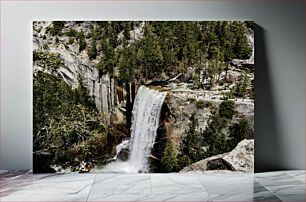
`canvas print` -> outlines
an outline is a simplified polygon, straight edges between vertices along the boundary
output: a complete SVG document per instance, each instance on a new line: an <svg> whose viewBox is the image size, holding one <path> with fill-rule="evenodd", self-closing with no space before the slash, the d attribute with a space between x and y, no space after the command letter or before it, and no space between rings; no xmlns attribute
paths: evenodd
<svg viewBox="0 0 306 202"><path fill-rule="evenodd" d="M203 173L218 173L253 172L254 164L254 23L250 21L33 21L33 173L66 173L70 172L121 173L188 173L192 172Z"/></svg>

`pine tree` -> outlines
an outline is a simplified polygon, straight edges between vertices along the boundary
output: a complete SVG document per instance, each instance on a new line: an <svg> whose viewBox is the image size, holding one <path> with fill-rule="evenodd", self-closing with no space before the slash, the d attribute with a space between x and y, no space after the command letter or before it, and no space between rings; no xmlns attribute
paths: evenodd
<svg viewBox="0 0 306 202"><path fill-rule="evenodd" d="M215 80L216 75L218 71L218 61L215 59L211 59L213 60L209 61L208 70L208 75L210 79L209 82L210 87L213 87Z"/></svg>
<svg viewBox="0 0 306 202"><path fill-rule="evenodd" d="M236 95L240 97L245 98L247 95L248 88L251 86L251 82L247 74L243 74L242 76L241 74L236 90Z"/></svg>
<svg viewBox="0 0 306 202"><path fill-rule="evenodd" d="M93 39L89 50L88 51L88 56L91 60L96 59L97 55L96 41L97 40Z"/></svg>
<svg viewBox="0 0 306 202"><path fill-rule="evenodd" d="M85 40L84 33L80 32L82 33L79 33L79 52L81 52L86 49L87 44Z"/></svg>
<svg viewBox="0 0 306 202"><path fill-rule="evenodd" d="M107 37L103 35L102 39L101 48L103 53L103 57L102 57L100 62L98 63L97 68L99 70L100 74L100 76L105 74L109 74L111 77L114 76L114 69L116 65L117 61L115 55L115 50L111 45Z"/></svg>
<svg viewBox="0 0 306 202"><path fill-rule="evenodd" d="M230 24L230 30L232 34L231 36L232 38L232 52L234 53L234 57L240 59L248 59L250 56L252 52L252 50L248 43L247 38L246 36L247 32L245 25L241 22L240 22L235 21Z"/></svg>
<svg viewBox="0 0 306 202"><path fill-rule="evenodd" d="M198 130L198 120L196 117L195 113L192 113L191 117L190 118L190 122L183 138L180 145L180 156L184 156L185 155L193 162L195 162L203 158L203 154L204 152L202 146L202 140L200 132Z"/></svg>
<svg viewBox="0 0 306 202"><path fill-rule="evenodd" d="M203 139L203 143L206 148L205 156L206 158L215 155L227 152L231 149L231 144L228 142L224 129L227 128L229 123L233 116L236 112L234 109L234 102L232 101L227 100L222 102L219 106L219 107L218 111L213 112L212 116L209 119L207 123L207 127L205 129L202 134Z"/></svg>
<svg viewBox="0 0 306 202"><path fill-rule="evenodd" d="M147 21L145 25L144 38L144 48L143 46L144 54L144 66L146 78L153 78L153 77L158 75L161 73L161 69L163 62L163 57L162 52L159 45L158 38L152 31L151 25L150 25Z"/></svg>
<svg viewBox="0 0 306 202"><path fill-rule="evenodd" d="M53 21L51 27L46 31L49 31L52 36L61 36L62 34L62 30L64 27L65 22L63 21Z"/></svg>
<svg viewBox="0 0 306 202"><path fill-rule="evenodd" d="M116 48L118 44L117 39L117 35L113 27L113 24L114 22L110 23L108 23L108 24L106 32L106 36L107 36L109 41L109 45L113 48Z"/></svg>
<svg viewBox="0 0 306 202"><path fill-rule="evenodd" d="M227 145L226 137L223 131L223 129L227 127L228 121L226 118L222 117L221 118L218 114L214 114L209 120L207 124L208 124L206 128L203 132L202 134L203 138L203 143L206 148L205 155L204 153L205 158L218 154L220 154L226 152L228 148Z"/></svg>
<svg viewBox="0 0 306 202"><path fill-rule="evenodd" d="M236 114L235 107L235 103L233 101L229 100L226 100L222 102L219 106L219 113L220 117L223 117L229 120L231 120L234 114Z"/></svg>
<svg viewBox="0 0 306 202"><path fill-rule="evenodd" d="M233 149L238 143L244 139L250 139L254 138L254 132L248 120L244 118L242 118L238 123L234 123L233 125L229 127L230 132L231 144L231 145Z"/></svg>
<svg viewBox="0 0 306 202"><path fill-rule="evenodd" d="M177 164L177 160L174 152L172 143L168 140L164 151L163 154L163 156L161 160L162 170L165 172L171 172L176 171L178 165Z"/></svg>

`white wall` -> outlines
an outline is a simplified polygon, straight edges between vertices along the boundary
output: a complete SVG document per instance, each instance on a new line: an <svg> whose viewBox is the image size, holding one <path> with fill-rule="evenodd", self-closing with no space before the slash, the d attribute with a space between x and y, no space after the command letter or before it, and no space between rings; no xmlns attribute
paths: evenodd
<svg viewBox="0 0 306 202"><path fill-rule="evenodd" d="M32 68L31 64L32 58L32 20L254 20L261 27L256 30L256 78L255 127L256 171L283 169L305 169L305 87L304 83L305 69L305 57L304 2L299 0L261 1L250 0L240 1L233 0L223 1L191 1L180 1L83 1L68 2L52 1L1 1L1 143L0 148L1 156L0 169L32 169Z"/></svg>

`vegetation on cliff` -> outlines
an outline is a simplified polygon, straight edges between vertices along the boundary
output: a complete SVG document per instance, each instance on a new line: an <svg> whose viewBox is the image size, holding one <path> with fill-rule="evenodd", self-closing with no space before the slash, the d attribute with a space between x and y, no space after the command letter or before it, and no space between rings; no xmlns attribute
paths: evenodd
<svg viewBox="0 0 306 202"><path fill-rule="evenodd" d="M225 153L230 151L236 147L238 143L244 139L250 139L254 138L254 132L250 125L249 121L243 117L238 123L232 123L232 119L234 114L236 113L234 109L234 102L227 100L221 103L218 110L213 113L209 119L207 127L203 131L199 131L197 118L195 114L191 114L189 126L185 133L181 142L178 157L178 167L172 168L174 169L170 171L175 171L180 170L189 165L202 159L210 157L219 154ZM226 128L229 128L229 134L226 133Z"/></svg>
<svg viewBox="0 0 306 202"><path fill-rule="evenodd" d="M49 155L53 157L51 164L73 165L83 160L90 160L86 150L77 149L80 145L84 145L93 138L100 136L106 138L107 134L106 126L102 121L101 116L96 109L94 104L89 96L86 88L81 84L74 90L62 80L55 76L42 72L38 72L34 75L33 88L33 136L34 154L34 158L41 158L37 155L43 154L38 151L48 151ZM36 164L34 169L43 172L46 165ZM68 153L75 147L75 154L72 158L68 158ZM94 155L94 150L89 151Z"/></svg>
<svg viewBox="0 0 306 202"><path fill-rule="evenodd" d="M163 73L174 75L181 73L186 73L189 66L193 66L198 74L194 76L195 83L200 83L201 77L205 76L213 85L215 76L220 74L225 69L227 69L230 61L235 58L244 59L248 59L252 53L252 49L249 45L247 39L249 24L242 22L235 21L231 22L223 21L159 21L133 22L129 21L93 22L91 32L85 37L92 40L91 45L87 46L85 39L84 33L71 29L63 31L64 26L62 22L54 21L48 30L53 36L64 35L78 38L79 48L80 52L86 49L90 59L95 59L98 55L100 61L97 67L104 74L114 75L121 80L157 79ZM136 39L134 31L138 29L143 29L143 36ZM206 71L208 74L199 75L201 69ZM101 43L101 49L97 50L96 45ZM116 75L115 72L117 66L119 69Z"/></svg>

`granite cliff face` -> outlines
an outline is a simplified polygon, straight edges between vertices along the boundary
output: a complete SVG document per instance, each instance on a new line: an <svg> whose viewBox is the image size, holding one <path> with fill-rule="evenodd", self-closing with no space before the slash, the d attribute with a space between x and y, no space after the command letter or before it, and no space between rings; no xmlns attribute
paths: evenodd
<svg viewBox="0 0 306 202"><path fill-rule="evenodd" d="M52 53L58 53L64 62L64 67L59 68L55 74L61 77L64 81L72 86L72 88L78 88L80 78L88 90L90 96L93 96L97 109L102 113L109 115L112 110L114 110L115 102L115 86L114 79L111 79L108 75L100 76L96 66L99 60L90 60L86 50L79 52L79 44L75 42L73 43L69 43L69 37L65 36L53 36L45 30L51 25L51 22L38 22L34 24L33 43L33 50L45 50ZM72 22L70 23L66 23L64 29L68 30L72 28L79 32L81 31L85 33L85 34L90 32L90 25L87 23L77 24ZM34 72L42 69L42 67L34 66ZM89 44L90 39L86 39Z"/></svg>

